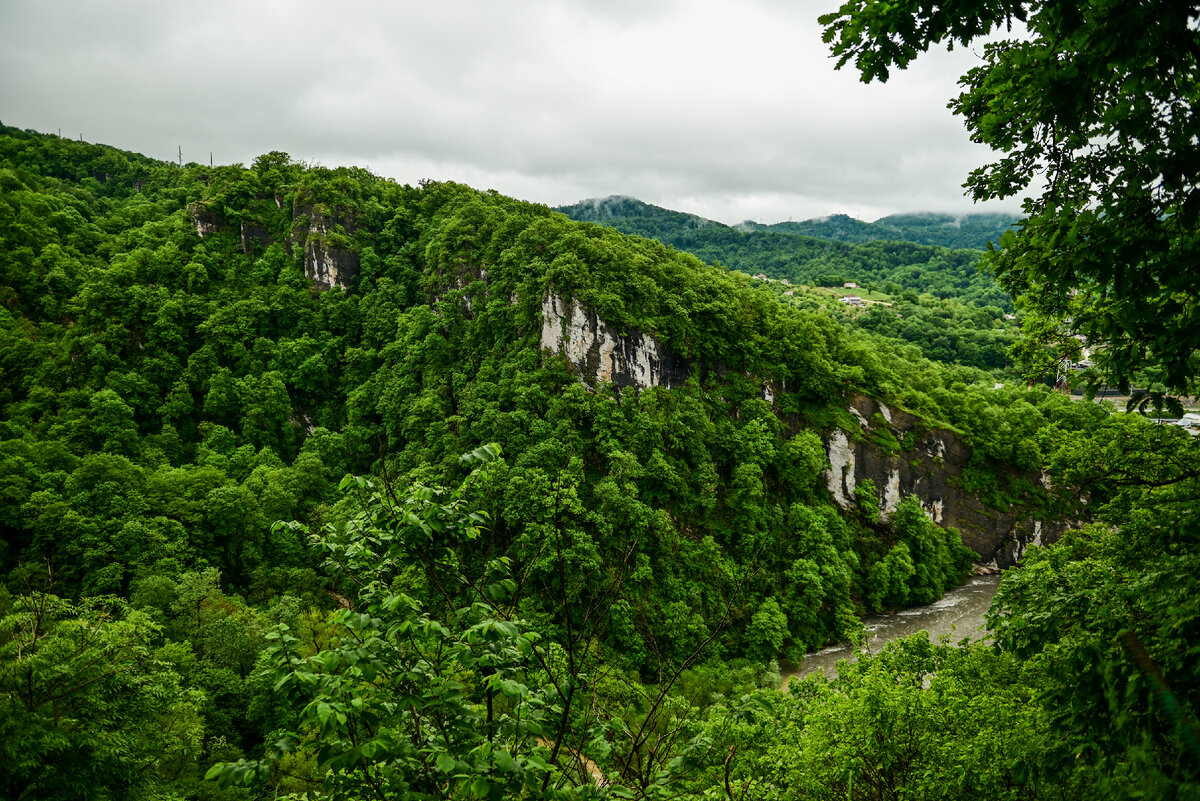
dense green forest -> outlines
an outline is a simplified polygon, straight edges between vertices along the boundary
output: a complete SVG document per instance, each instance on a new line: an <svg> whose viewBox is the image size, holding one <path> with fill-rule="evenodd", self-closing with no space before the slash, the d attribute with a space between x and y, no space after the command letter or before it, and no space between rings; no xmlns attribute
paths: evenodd
<svg viewBox="0 0 1200 801"><path fill-rule="evenodd" d="M573 219L604 224L630 234L656 239L705 260L753 275L761 273L773 279L787 279L792 283L823 286L840 286L846 282L896 285L898 293L904 290L1012 311L1012 301L991 276L977 269L982 250L996 229L971 239L973 249L924 244L907 237L913 226L897 227L896 237L822 237L798 224L786 223L770 226L728 226L688 214L667 210L630 198L615 197L558 208Z"/></svg>
<svg viewBox="0 0 1200 801"><path fill-rule="evenodd" d="M811 287L767 279L765 290L776 294L783 303L809 309L823 309L849 327L891 339L898 344L916 346L923 357L946 364L970 367L988 371L1001 380L1020 380L1021 371L1009 353L1019 341L1019 317L994 306L980 306L953 298L941 299L904 290L890 282L881 282L888 291L879 291L880 284L855 287ZM852 305L843 299L849 296L857 297L859 303Z"/></svg>
<svg viewBox="0 0 1200 801"><path fill-rule="evenodd" d="M926 212L889 215L869 223L840 214L798 222L784 222L767 225L750 221L742 222L736 227L750 231L773 231L847 242L864 242L880 240L900 241L956 249L986 250L988 243L998 244L1003 233L1016 225L1020 219L1013 215L998 213L973 213L959 216Z"/></svg>
<svg viewBox="0 0 1200 801"><path fill-rule="evenodd" d="M608 225L627 233L654 239L739 271L789 283L778 291L804 294L799 287L810 285L840 288L847 282L875 292L890 304L872 306L866 314L837 312L847 324L917 346L927 359L997 372L1000 378L1017 379L1017 373L1009 369L1008 351L1016 344L1019 328L1010 299L988 275L976 269L981 252L912 244L923 240L918 231L947 224L936 215L894 215L872 225L837 216L822 222L727 226L689 214L671 211L629 198L613 197L559 208L573 219ZM980 249L1015 221L1005 215L970 215L962 222L961 234ZM856 245L829 245L828 239L869 244Z"/></svg>
<svg viewBox="0 0 1200 801"><path fill-rule="evenodd" d="M0 613L0 783L9 798L557 798L1094 797L1154 785L1182 794L1196 787L1196 608L1195 439L1036 387L1000 387L985 370L932 362L888 332L847 326L825 306L784 302L777 285L721 269L666 245L449 182L402 186L359 169L310 167L273 152L245 167L166 164L114 149L5 127L0 143L1 568ZM835 505L825 481L829 432L862 432L846 408L853 395L873 396L962 438L972 455L960 482L997 508L1022 507L1047 519L1086 514L1096 521L1047 551L1034 550L997 600L995 644L959 649L913 639L828 681L815 677L778 692L778 661L859 633L863 614L934 600L964 577L974 555L909 497L884 516L876 487L861 486L850 509ZM584 380L577 365L542 343L548 297L571 298L619 333L649 335L686 365L686 379L673 388ZM906 252L879 249L879 276L913 269ZM882 429L870 446L906 459L915 446Z"/></svg>

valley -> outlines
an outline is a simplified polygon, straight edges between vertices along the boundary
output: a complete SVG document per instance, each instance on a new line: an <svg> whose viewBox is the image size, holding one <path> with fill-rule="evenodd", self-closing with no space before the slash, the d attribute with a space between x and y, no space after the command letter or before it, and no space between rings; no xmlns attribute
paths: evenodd
<svg viewBox="0 0 1200 801"><path fill-rule="evenodd" d="M361 169L304 165L277 151L244 165L175 164L45 133L0 130L0 230L2 322L0 697L4 791L19 798L653 798L822 798L854 774L874 792L900 781L913 797L1088 798L1113 772L1186 778L1194 671L1196 438L1102 403L1082 403L1021 377L1007 355L1018 331L1011 299L976 264L979 252L888 240L840 243L781 230L737 230L673 212L629 235L612 227L619 208L602 225L450 181L402 185ZM937 603L981 564L1008 569L987 614L991 638L959 648L920 636L903 638L831 679L813 675L780 692L777 666L858 637L877 615ZM1116 681L1130 697L1130 719L1111 717ZM1182 717L1162 728L1164 685ZM1077 760L1100 742L1113 766ZM1105 671L1076 686L1083 664ZM871 306L840 302L849 289Z"/></svg>

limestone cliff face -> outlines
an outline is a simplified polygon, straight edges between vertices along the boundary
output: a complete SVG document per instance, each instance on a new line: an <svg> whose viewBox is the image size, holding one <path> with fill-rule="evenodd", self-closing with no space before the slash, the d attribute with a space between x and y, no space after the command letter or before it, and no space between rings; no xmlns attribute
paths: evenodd
<svg viewBox="0 0 1200 801"><path fill-rule="evenodd" d="M826 438L830 468L825 473L826 484L835 502L845 510L854 506L854 489L869 478L878 492L879 507L885 519L895 510L903 496L915 495L936 523L959 530L964 543L979 556L980 561L1005 568L1015 563L1029 545L1056 540L1065 524L1051 525L1030 518L1024 510L1015 508L997 510L986 506L976 495L963 491L955 482L969 462L971 452L953 432L929 428L920 418L889 407L871 398L860 395L852 397L848 410L858 422L859 431L848 432L834 429ZM917 444L912 449L891 453L870 440L883 426L898 442L909 438Z"/></svg>
<svg viewBox="0 0 1200 801"><path fill-rule="evenodd" d="M194 204L187 209L198 236L202 239L221 232L226 228L216 213L206 208Z"/></svg>
<svg viewBox="0 0 1200 801"><path fill-rule="evenodd" d="M985 504L980 497L961 488L959 480L970 461L972 451L951 431L930 428L926 421L864 395L852 395L846 408L855 421L850 430L836 429L825 434L829 467L824 474L828 491L838 506L849 511L856 506L855 490L869 479L875 486L883 519L891 517L905 496L916 496L935 523L959 530L964 544L975 552L981 562L1007 568L1019 560L1029 545L1053 542L1067 526L1065 522L1050 524L1037 519L1024 507L996 509ZM541 347L567 357L587 384L605 381L621 386L678 388L688 379L689 362L666 348L646 333L632 332L622 335L577 301L550 292L542 300ZM787 391L768 382L760 395L773 405L776 390ZM1030 475L1024 477L1035 482L1043 477Z"/></svg>
<svg viewBox="0 0 1200 801"><path fill-rule="evenodd" d="M266 249L271 243L272 239L266 227L258 223L243 221L240 225L240 238L242 250L244 254L258 253Z"/></svg>
<svg viewBox="0 0 1200 801"><path fill-rule="evenodd" d="M355 230L354 214L342 209L327 210L323 207L308 205L297 205L293 210L293 218L298 223L284 243L290 255L298 249L302 255L305 274L319 289L326 290L336 286L347 287L350 279L359 270L359 256L342 244ZM261 252L272 243L273 237L265 225L251 221L243 221L237 226L243 253L250 255ZM201 205L195 204L188 208L192 223L199 237L203 239L226 231L231 226L215 212Z"/></svg>
<svg viewBox="0 0 1200 801"><path fill-rule="evenodd" d="M353 234L355 227L353 215L346 211L332 210L328 211L314 206L298 206L294 213L295 219L308 218L308 227L300 226L293 230L292 245L302 250L305 275L321 289L329 289L334 286L347 287L350 278L357 274L359 267L359 255L348 249L339 245L331 234L343 233L347 235Z"/></svg>
<svg viewBox="0 0 1200 801"><path fill-rule="evenodd" d="M651 336L638 332L620 335L594 313L584 309L576 299L567 300L554 292L543 297L540 347L563 355L574 365L585 382L592 384L604 381L620 386L677 388L685 382L689 373L689 366L686 360L661 345Z"/></svg>

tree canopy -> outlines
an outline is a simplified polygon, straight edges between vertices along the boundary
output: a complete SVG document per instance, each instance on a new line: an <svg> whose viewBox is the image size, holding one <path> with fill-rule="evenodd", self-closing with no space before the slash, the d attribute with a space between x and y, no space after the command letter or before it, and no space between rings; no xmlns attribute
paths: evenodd
<svg viewBox="0 0 1200 801"><path fill-rule="evenodd" d="M275 797L460 797L809 798L940 797L1089 798L1110 773L1123 793L1143 777L1190 790L1195 700L1197 438L1036 387L1001 386L985 371L931 362L893 337L939 334L922 348L965 352L987 343L957 336L947 321L968 318L982 335L1001 312L984 303L953 311L912 295L850 327L826 305L784 295L783 283L750 279L653 242L456 184L399 185L357 169L308 168L272 152L248 167L162 164L104 147L5 128L0 134L0 617L0 730L8 732L0 785L11 798L260 799ZM919 503L866 479L840 502L826 485L827 437L836 429L896 464L919 462L923 436L937 427L969 451L953 479L983 505L1046 521L1077 513L1081 485L1106 526L1068 541L1007 592L999 644L961 652L919 641L824 688L814 682L783 698L776 663L857 631L862 614L934 599L961 577L971 557L955 532L934 526ZM682 386L621 386L595 378L542 340L551 295L577 303L619 334L649 336L691 366ZM1137 689L1127 723L1095 692L1077 706L1060 668L1109 671L1114 692ZM1150 687L1112 639L1127 619L1163 682ZM939 249L886 242L869 266L917 266ZM858 408L866 397L888 404L867 421ZM1100 748L1105 761L1075 759L1078 748Z"/></svg>
<svg viewBox="0 0 1200 801"><path fill-rule="evenodd" d="M922 0L882 3L852 0L819 19L840 67L852 62L864 81L884 80L934 45L968 45L983 38L982 63L961 78L964 91L949 106L964 119L973 139L996 150L999 160L972 172L965 185L974 200L1002 199L1027 193L1021 230L990 251L986 262L1027 311L1025 359L1033 369L1045 369L1055 361L1076 360L1082 347L1090 349L1097 366L1088 383L1121 386L1156 381L1165 392L1194 394L1200 362L1200 271L1195 264L1198 247L1200 144L1194 107L1200 88L1200 5L1188 3L1103 0L1032 2L989 0L935 4Z"/></svg>
<svg viewBox="0 0 1200 801"><path fill-rule="evenodd" d="M732 227L693 215L668 210L629 198L610 198L603 201L585 202L557 209L573 219L605 225L628 234L652 238L707 261L752 275L759 274L796 283L839 287L845 282L895 284L898 288L941 298L954 298L977 305L1011 309L1011 301L992 276L979 270L979 262L989 237L998 241L1010 218L960 242L938 235L928 236L936 216L891 216L892 225L857 223L868 231L852 230L848 236L837 216L824 222L782 223L768 227L749 222Z"/></svg>

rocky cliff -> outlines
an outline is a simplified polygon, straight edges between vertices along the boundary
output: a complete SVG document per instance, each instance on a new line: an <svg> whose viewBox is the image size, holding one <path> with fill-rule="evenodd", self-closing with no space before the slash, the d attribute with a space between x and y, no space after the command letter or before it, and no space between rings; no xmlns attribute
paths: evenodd
<svg viewBox="0 0 1200 801"><path fill-rule="evenodd" d="M224 223L215 212L198 204L193 204L187 209L197 235L202 239L221 232L225 229Z"/></svg>
<svg viewBox="0 0 1200 801"><path fill-rule="evenodd" d="M906 495L916 496L937 524L959 530L964 543L979 555L979 561L1006 568L1017 561L1029 545L1056 540L1065 526L1033 519L1024 508L995 509L986 505L977 495L961 489L959 481L970 460L971 451L953 432L931 428L922 419L887 406L868 396L854 395L846 408L858 424L850 430L832 430L826 438L829 467L825 474L827 487L837 505L849 510L855 503L855 489L869 479L875 486L882 515L886 520ZM901 448L888 447L888 443L906 443ZM1029 475L1031 481L1039 480L1041 476Z"/></svg>
<svg viewBox="0 0 1200 801"><path fill-rule="evenodd" d="M357 274L360 265L358 255L343 243L355 230L354 216L348 211L307 205L298 207L293 211L297 224L292 233L292 245L302 250L305 275L321 289L329 289L336 285L346 289L351 277Z"/></svg>
<svg viewBox="0 0 1200 801"><path fill-rule="evenodd" d="M846 408L855 423L824 435L829 465L824 475L829 493L840 507L849 511L856 506L855 490L869 481L874 483L883 520L891 516L904 496L916 496L935 523L959 530L963 541L984 563L1004 568L1016 563L1029 545L1054 541L1065 526L1036 520L1024 507L991 508L976 494L963 489L960 481L971 460L971 450L951 431L933 428L923 419L890 407L866 395L851 395ZM606 381L621 386L678 388L688 379L690 363L640 331L622 335L576 301L551 292L542 299L541 347L568 358L586 384ZM765 385L762 397L773 404L775 397L772 385ZM1033 483L1041 476L1024 476Z"/></svg>
<svg viewBox="0 0 1200 801"><path fill-rule="evenodd" d="M347 244L355 229L353 213L340 209L331 209L310 205L298 206L293 211L294 226L291 235L283 240L289 254L299 250L302 255L305 275L320 289L327 290L335 286L348 287L349 281L359 270L359 256ZM231 226L216 211L194 203L189 209L190 218L198 236L203 239L227 231ZM265 224L244 220L237 224L242 252L248 254L262 252L274 239Z"/></svg>
<svg viewBox="0 0 1200 801"><path fill-rule="evenodd" d="M622 335L616 332L593 312L587 310L574 298L567 300L555 293L549 293L543 298L542 315L541 347L563 355L572 363L586 383L609 382L618 386L678 388L687 380L689 369L687 361L660 344L651 336L638 332Z"/></svg>
<svg viewBox="0 0 1200 801"><path fill-rule="evenodd" d="M960 480L971 459L971 451L953 432L930 428L924 420L860 394L849 398L847 410L855 422L824 434L829 465L823 477L834 502L847 511L856 507L855 490L869 480L874 485L885 521L905 496L916 496L935 523L956 529L981 562L1005 568L1017 562L1029 545L1055 540L1066 525L1037 520L1024 506L998 509L986 505L978 495L963 489ZM550 291L542 299L541 347L565 357L589 386L605 381L621 387L681 387L689 377L693 365L648 334L636 331L622 334L576 300ZM320 290L346 285L359 268L358 257L345 243L355 230L353 215L343 210L307 205L294 208L295 225L286 245L302 254L305 273ZM224 221L207 209L193 206L190 213L198 235L205 238L226 229ZM269 240L264 228L242 226L242 249L248 252ZM773 405L777 388L767 382L761 396ZM488 280L485 271L475 275L458 277L458 285L465 286L468 279ZM720 364L704 368L701 380L712 371L723 373Z"/></svg>
<svg viewBox="0 0 1200 801"><path fill-rule="evenodd" d="M258 254L271 244L272 239L266 226L258 223L243 220L240 224L240 240L243 253L248 254Z"/></svg>

